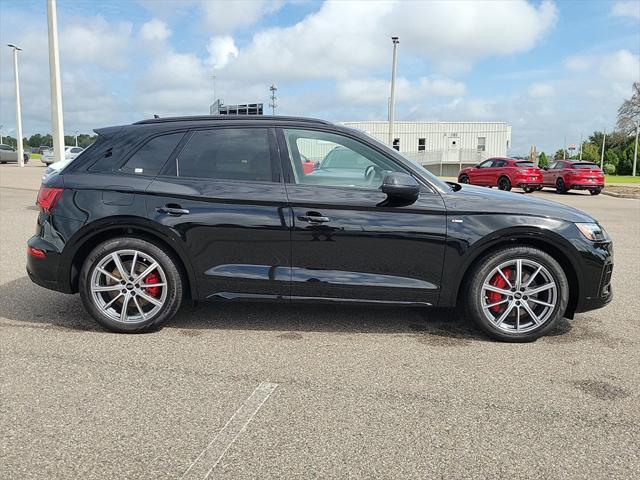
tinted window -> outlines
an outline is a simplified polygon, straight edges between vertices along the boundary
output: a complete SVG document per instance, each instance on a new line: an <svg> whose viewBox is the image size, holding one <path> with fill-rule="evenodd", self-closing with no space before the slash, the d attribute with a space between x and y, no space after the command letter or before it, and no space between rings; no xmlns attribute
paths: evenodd
<svg viewBox="0 0 640 480"><path fill-rule="evenodd" d="M9 146L5 145L0 145L0 149L2 150L13 151L13 148Z"/></svg>
<svg viewBox="0 0 640 480"><path fill-rule="evenodd" d="M272 173L268 129L248 129L222 128L211 130L196 131L179 155L176 163L175 172L176 176L185 177L254 181L272 181Z"/></svg>
<svg viewBox="0 0 640 480"><path fill-rule="evenodd" d="M478 168L490 168L492 165L494 161L490 159L488 160L483 162L476 167Z"/></svg>
<svg viewBox="0 0 640 480"><path fill-rule="evenodd" d="M74 153L78 153L82 151L82 149L78 147L75 147L71 149L71 152Z"/></svg>
<svg viewBox="0 0 640 480"><path fill-rule="evenodd" d="M294 173L296 183L330 186L365 188L379 188L386 172L403 171L400 166L383 155L364 144L351 138L331 133L306 130L283 130L285 135ZM305 171L301 163L306 157L318 164L312 171Z"/></svg>
<svg viewBox="0 0 640 480"><path fill-rule="evenodd" d="M529 161L523 161L521 162L516 162L515 165L516 167L523 168L528 168L535 167L534 163Z"/></svg>
<svg viewBox="0 0 640 480"><path fill-rule="evenodd" d="M157 175L177 145L184 134L183 132L179 132L155 137L150 140L134 153L121 169L123 171L143 175L153 176Z"/></svg>
<svg viewBox="0 0 640 480"><path fill-rule="evenodd" d="M503 167L507 165L507 161L505 160L495 160L492 165L492 167L498 168L499 167Z"/></svg>
<svg viewBox="0 0 640 480"><path fill-rule="evenodd" d="M593 163L589 163L585 162L586 163L575 163L571 165L571 168L576 169L600 169L597 165Z"/></svg>

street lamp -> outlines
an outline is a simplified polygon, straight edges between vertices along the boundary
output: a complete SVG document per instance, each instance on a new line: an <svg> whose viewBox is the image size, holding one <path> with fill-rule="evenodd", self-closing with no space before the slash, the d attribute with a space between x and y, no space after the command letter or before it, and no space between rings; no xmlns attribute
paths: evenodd
<svg viewBox="0 0 640 480"><path fill-rule="evenodd" d="M75 141L75 147L78 147L78 132L76 129L74 133Z"/></svg>
<svg viewBox="0 0 640 480"><path fill-rule="evenodd" d="M3 123L1 126L0 124L0 144L3 144L2 133L2 128L4 127Z"/></svg>
<svg viewBox="0 0 640 480"><path fill-rule="evenodd" d="M270 91L271 93L269 106L272 108L272 116L275 116L275 111L278 105L277 104L277 100L276 93L278 89L276 85L273 83L270 87Z"/></svg>
<svg viewBox="0 0 640 480"><path fill-rule="evenodd" d="M50 77L51 103L51 109L53 146L54 163L64 159L64 150L65 146L64 139L63 118L61 84L60 72L57 21L57 9L55 0L47 0L48 34Z"/></svg>
<svg viewBox="0 0 640 480"><path fill-rule="evenodd" d="M7 46L13 49L14 74L15 80L16 110L16 136L18 163L20 167L24 167L24 155L22 137L21 105L20 96L18 62L18 51L23 50L14 44L8 44Z"/></svg>
<svg viewBox="0 0 640 480"><path fill-rule="evenodd" d="M399 37L394 36L391 37L393 45L392 71L391 82L391 90L389 110L389 138L388 142L390 146L393 146L394 136L394 127L395 105L395 84L396 76L397 54L397 47L399 43Z"/></svg>

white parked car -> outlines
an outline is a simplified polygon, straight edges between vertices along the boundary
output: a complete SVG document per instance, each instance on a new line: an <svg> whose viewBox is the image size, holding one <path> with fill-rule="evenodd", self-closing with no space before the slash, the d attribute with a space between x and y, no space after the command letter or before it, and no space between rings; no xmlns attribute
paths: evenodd
<svg viewBox="0 0 640 480"><path fill-rule="evenodd" d="M64 152L64 160L71 160L75 158L85 150L82 147L66 146ZM42 154L41 162L47 165L51 165L54 161L53 149L49 149Z"/></svg>
<svg viewBox="0 0 640 480"><path fill-rule="evenodd" d="M47 166L45 173L42 178L45 178L53 173L58 173L75 159L75 158L65 158L65 159L51 164Z"/></svg>

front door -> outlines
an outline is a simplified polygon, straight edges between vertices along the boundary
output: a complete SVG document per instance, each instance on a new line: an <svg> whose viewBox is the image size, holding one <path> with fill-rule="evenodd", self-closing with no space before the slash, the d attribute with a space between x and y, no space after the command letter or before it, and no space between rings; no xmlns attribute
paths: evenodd
<svg viewBox="0 0 640 480"><path fill-rule="evenodd" d="M181 142L182 146L148 188L147 205L148 215L154 220L172 229L183 239L194 268L201 298L287 298L289 294L290 277L290 218L275 140L275 131L265 128L249 128L221 127L190 132L189 137Z"/></svg>
<svg viewBox="0 0 640 480"><path fill-rule="evenodd" d="M437 303L443 264L446 218L441 196L426 186L417 201L409 206L384 206L385 195L378 188L386 171L407 171L398 162L358 139L333 133L303 129L285 129L280 132L280 144L285 172L288 200L293 213L291 291L292 299L317 299L380 302L419 302L433 304ZM302 165L302 158L311 158L320 163L313 172L305 174Z"/></svg>

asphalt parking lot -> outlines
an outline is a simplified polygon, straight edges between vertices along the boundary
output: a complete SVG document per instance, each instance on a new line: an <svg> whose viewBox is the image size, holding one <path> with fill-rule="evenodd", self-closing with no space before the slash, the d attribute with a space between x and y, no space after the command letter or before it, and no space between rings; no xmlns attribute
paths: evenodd
<svg viewBox="0 0 640 480"><path fill-rule="evenodd" d="M606 308L565 321L549 336L531 344L504 344L490 341L452 312L405 309L245 304L207 304L185 309L162 331L145 335L117 335L103 331L84 313L79 297L52 292L30 283L25 272L25 243L34 230L37 212L34 202L42 166L32 164L24 169L9 164L0 166L0 478L125 478L129 479L226 478L634 478L640 469L640 200L572 193L561 196L548 191L533 194L582 208L600 220L615 241L614 301Z"/></svg>

